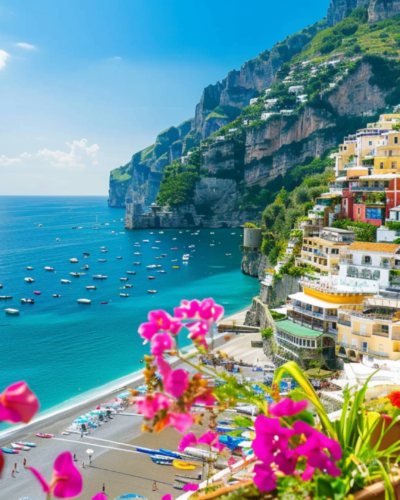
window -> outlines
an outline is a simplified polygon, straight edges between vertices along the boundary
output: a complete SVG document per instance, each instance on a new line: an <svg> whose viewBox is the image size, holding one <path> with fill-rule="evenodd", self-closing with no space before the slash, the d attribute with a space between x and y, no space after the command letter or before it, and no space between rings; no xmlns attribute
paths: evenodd
<svg viewBox="0 0 400 500"><path fill-rule="evenodd" d="M339 249L332 249L331 252L332 255L338 255L339 253Z"/></svg>
<svg viewBox="0 0 400 500"><path fill-rule="evenodd" d="M398 144L398 137L396 137L398 136L394 137L394 144Z"/></svg>
<svg viewBox="0 0 400 500"><path fill-rule="evenodd" d="M351 344L353 347L357 347L357 339L351 339Z"/></svg>
<svg viewBox="0 0 400 500"><path fill-rule="evenodd" d="M376 281L379 281L380 279L380 271L374 271L373 274L372 279Z"/></svg>
<svg viewBox="0 0 400 500"><path fill-rule="evenodd" d="M364 257L363 255L362 262L364 264L371 264L372 262L372 260L370 256L366 255Z"/></svg>
<svg viewBox="0 0 400 500"><path fill-rule="evenodd" d="M369 141L369 146L372 146L373 142L372 144L372 141Z"/></svg>
<svg viewBox="0 0 400 500"><path fill-rule="evenodd" d="M392 162L391 165L392 170L393 169L397 169L397 162Z"/></svg>
<svg viewBox="0 0 400 500"><path fill-rule="evenodd" d="M393 151L391 150L389 150L389 157L392 157L393 155Z"/></svg>
<svg viewBox="0 0 400 500"><path fill-rule="evenodd" d="M357 215L361 215L361 209L359 206L357 209Z"/></svg>
<svg viewBox="0 0 400 500"><path fill-rule="evenodd" d="M383 344L379 344L379 352L383 353L384 351L384 345Z"/></svg>
<svg viewBox="0 0 400 500"><path fill-rule="evenodd" d="M382 162L380 162L380 169L383 169L384 167L384 163Z"/></svg>
<svg viewBox="0 0 400 500"><path fill-rule="evenodd" d="M343 334L342 338L342 342L345 344L347 344L347 335L345 334Z"/></svg>
<svg viewBox="0 0 400 500"><path fill-rule="evenodd" d="M366 333L366 324L360 324L360 331L361 335L364 335L365 337Z"/></svg>

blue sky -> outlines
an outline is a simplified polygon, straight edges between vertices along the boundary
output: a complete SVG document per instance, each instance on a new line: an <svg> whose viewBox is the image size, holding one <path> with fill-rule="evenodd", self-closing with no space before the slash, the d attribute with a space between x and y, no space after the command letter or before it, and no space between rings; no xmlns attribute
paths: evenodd
<svg viewBox="0 0 400 500"><path fill-rule="evenodd" d="M109 170L128 162L133 153L153 143L158 132L192 117L204 87L225 77L228 71L239 68L243 63L287 36L324 17L330 0L309 0L305 3L294 0L253 2L249 3L237 0L58 0L0 0L0 195L107 195Z"/></svg>

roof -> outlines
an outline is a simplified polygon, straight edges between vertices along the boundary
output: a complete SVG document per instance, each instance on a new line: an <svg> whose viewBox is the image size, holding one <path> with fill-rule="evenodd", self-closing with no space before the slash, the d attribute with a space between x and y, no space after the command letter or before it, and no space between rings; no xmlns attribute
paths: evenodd
<svg viewBox="0 0 400 500"><path fill-rule="evenodd" d="M324 308L337 309L340 305L341 304L336 304L318 299L315 298L302 292L298 292L298 293L290 295L289 296L290 299L292 299L300 301L317 307Z"/></svg>
<svg viewBox="0 0 400 500"><path fill-rule="evenodd" d="M276 327L286 332L299 337L304 337L315 338L320 337L324 333L317 331L315 331L309 328L300 325L289 320L275 321Z"/></svg>
<svg viewBox="0 0 400 500"><path fill-rule="evenodd" d="M364 251L377 252L395 254L400 247L400 245L396 244L386 243L378 243L358 242L354 242L348 247L348 251L355 250Z"/></svg>
<svg viewBox="0 0 400 500"><path fill-rule="evenodd" d="M390 174L377 174L364 176L360 176L360 180L390 180L395 179L400 177L400 176L392 173L388 173Z"/></svg>
<svg viewBox="0 0 400 500"><path fill-rule="evenodd" d="M365 299L364 304L367 307L375 306L380 307L384 307L396 309L400 310L400 300L381 297L380 296L376 296L374 297L369 297Z"/></svg>
<svg viewBox="0 0 400 500"><path fill-rule="evenodd" d="M341 228L329 227L324 227L323 229L324 231L328 231L343 234L355 234L354 231L346 230Z"/></svg>

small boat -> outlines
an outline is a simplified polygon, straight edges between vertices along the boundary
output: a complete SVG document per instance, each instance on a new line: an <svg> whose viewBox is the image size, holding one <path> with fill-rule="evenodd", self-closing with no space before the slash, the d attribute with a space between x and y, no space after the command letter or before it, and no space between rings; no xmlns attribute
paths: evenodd
<svg viewBox="0 0 400 500"><path fill-rule="evenodd" d="M168 255L166 254L161 254L162 257L166 257Z"/></svg>
<svg viewBox="0 0 400 500"><path fill-rule="evenodd" d="M93 279L102 280L106 279L109 277L102 275L93 275Z"/></svg>
<svg viewBox="0 0 400 500"><path fill-rule="evenodd" d="M47 266L43 268L46 269L44 270L51 272L55 271L54 270L54 268Z"/></svg>
<svg viewBox="0 0 400 500"><path fill-rule="evenodd" d="M55 298L58 298L62 296L59 294L53 294L54 299Z"/></svg>
<svg viewBox="0 0 400 500"><path fill-rule="evenodd" d="M161 265L156 265L156 268L160 268L163 266Z"/></svg>
<svg viewBox="0 0 400 500"><path fill-rule="evenodd" d="M34 299L32 299L22 298L21 301L21 303L25 303L34 304Z"/></svg>
<svg viewBox="0 0 400 500"><path fill-rule="evenodd" d="M120 296L123 297L129 297L129 294L126 294L120 293Z"/></svg>
<svg viewBox="0 0 400 500"><path fill-rule="evenodd" d="M10 308L6 309L5 308L5 313L9 315L19 315L19 310Z"/></svg>
<svg viewBox="0 0 400 500"><path fill-rule="evenodd" d="M72 282L70 280L62 279L61 278L61 283L64 284L69 284Z"/></svg>
<svg viewBox="0 0 400 500"><path fill-rule="evenodd" d="M106 301L100 302L101 305L104 305L109 303Z"/></svg>
<svg viewBox="0 0 400 500"><path fill-rule="evenodd" d="M19 450L14 449L5 447L1 447L1 451L4 453L11 454L18 454L19 452Z"/></svg>
<svg viewBox="0 0 400 500"><path fill-rule="evenodd" d="M100 228L96 227L92 227L92 230L97 230Z"/></svg>
<svg viewBox="0 0 400 500"><path fill-rule="evenodd" d="M159 452L164 455L169 456L169 457L178 459L182 458L182 453L170 451L171 450L161 449L160 448Z"/></svg>
<svg viewBox="0 0 400 500"><path fill-rule="evenodd" d="M154 294L158 293L157 290L148 290L149 295L150 294Z"/></svg>
<svg viewBox="0 0 400 500"><path fill-rule="evenodd" d="M36 444L32 442L18 441L17 440L16 444L30 447L31 448L37 447L36 446Z"/></svg>
<svg viewBox="0 0 400 500"><path fill-rule="evenodd" d="M77 276L84 276L87 274L85 273L80 272L75 274L79 275Z"/></svg>
<svg viewBox="0 0 400 500"><path fill-rule="evenodd" d="M152 280L156 279L156 277L150 276L148 276L149 281L150 280Z"/></svg>
<svg viewBox="0 0 400 500"><path fill-rule="evenodd" d="M155 259L162 259L165 257L160 256L156 256Z"/></svg>
<svg viewBox="0 0 400 500"><path fill-rule="evenodd" d="M71 276L79 278L80 276L80 274L78 273L70 272L70 274Z"/></svg>
<svg viewBox="0 0 400 500"><path fill-rule="evenodd" d="M54 435L53 434L43 433L36 433L35 435L38 437L42 438L46 438L49 439L54 437Z"/></svg>
<svg viewBox="0 0 400 500"><path fill-rule="evenodd" d="M14 297L11 296L0 296L0 300L10 300Z"/></svg>
<svg viewBox="0 0 400 500"><path fill-rule="evenodd" d="M120 260L124 257L121 256L117 256L116 259Z"/></svg>
<svg viewBox="0 0 400 500"><path fill-rule="evenodd" d="M27 277L23 279L28 283L33 283L35 280L34 279L30 277Z"/></svg>
<svg viewBox="0 0 400 500"><path fill-rule="evenodd" d="M137 445L136 449L138 452L147 454L154 455L159 453L158 450L151 449L144 447L138 447Z"/></svg>
<svg viewBox="0 0 400 500"><path fill-rule="evenodd" d="M142 253L138 252L134 252L134 255L142 255Z"/></svg>
<svg viewBox="0 0 400 500"><path fill-rule="evenodd" d="M125 285L125 288L133 288L133 285L129 284Z"/></svg>
<svg viewBox="0 0 400 500"><path fill-rule="evenodd" d="M158 267L154 264L153 265L149 265L145 267L148 269L152 269Z"/></svg>
<svg viewBox="0 0 400 500"><path fill-rule="evenodd" d="M164 270L158 270L157 272L160 273L165 274L168 272Z"/></svg>
<svg viewBox="0 0 400 500"><path fill-rule="evenodd" d="M183 261L186 261L186 263L189 259L189 254L185 254L184 256L183 254Z"/></svg>
<svg viewBox="0 0 400 500"><path fill-rule="evenodd" d="M98 259L98 262L105 262L108 260L104 259Z"/></svg>
<svg viewBox="0 0 400 500"><path fill-rule="evenodd" d="M141 262L135 262L132 264L137 265L141 265Z"/></svg>
<svg viewBox="0 0 400 500"><path fill-rule="evenodd" d="M153 462L157 464L162 465L172 466L174 464L172 463L174 459L172 457L168 457L163 455L156 454L158 455L150 455L151 458Z"/></svg>
<svg viewBox="0 0 400 500"><path fill-rule="evenodd" d="M86 286L86 289L89 290L97 290L97 287L95 286Z"/></svg>
<svg viewBox="0 0 400 500"><path fill-rule="evenodd" d="M173 460L173 466L179 469L186 470L193 470L195 469L195 465L193 463L181 461L182 460Z"/></svg>
<svg viewBox="0 0 400 500"><path fill-rule="evenodd" d="M173 259L173 260L170 261L172 262L177 262L177 259Z"/></svg>
<svg viewBox="0 0 400 500"><path fill-rule="evenodd" d="M77 302L81 304L89 305L91 304L91 300L87 299L78 299Z"/></svg>
<svg viewBox="0 0 400 500"><path fill-rule="evenodd" d="M77 228L79 227L76 226L72 227L72 229L79 229Z"/></svg>
<svg viewBox="0 0 400 500"><path fill-rule="evenodd" d="M144 243L149 243L149 240L143 240Z"/></svg>
<svg viewBox="0 0 400 500"><path fill-rule="evenodd" d="M178 248L176 247L173 248L170 249L174 251L178 250Z"/></svg>
<svg viewBox="0 0 400 500"><path fill-rule="evenodd" d="M70 263L78 263L78 259L74 258L71 258L70 261Z"/></svg>
<svg viewBox="0 0 400 500"><path fill-rule="evenodd" d="M174 266L171 268L175 269L179 269L179 266Z"/></svg>
<svg viewBox="0 0 400 500"><path fill-rule="evenodd" d="M31 449L30 447L26 446L16 443L11 443L11 445L12 449L16 450L25 451L30 451Z"/></svg>
<svg viewBox="0 0 400 500"><path fill-rule="evenodd" d="M126 273L130 275L136 275L136 272L132 271L127 271Z"/></svg>
<svg viewBox="0 0 400 500"><path fill-rule="evenodd" d="M152 247L150 248L155 249L159 250L159 247Z"/></svg>
<svg viewBox="0 0 400 500"><path fill-rule="evenodd" d="M83 251L83 255L87 257L88 255L89 257L90 253L84 252Z"/></svg>
<svg viewBox="0 0 400 500"><path fill-rule="evenodd" d="M217 454L209 451L207 450L191 447L187 447L184 451L185 454L188 455L192 456L196 458L205 459L211 458L212 459L217 459Z"/></svg>
<svg viewBox="0 0 400 500"><path fill-rule="evenodd" d="M33 267L29 266L25 269L29 270L33 270Z"/></svg>
<svg viewBox="0 0 400 500"><path fill-rule="evenodd" d="M104 249L102 249L101 252L104 253L108 253L108 250Z"/></svg>
<svg viewBox="0 0 400 500"><path fill-rule="evenodd" d="M42 227L42 224L38 224L38 227Z"/></svg>
<svg viewBox="0 0 400 500"><path fill-rule="evenodd" d="M33 293L36 295L41 295L41 292L39 291L34 291Z"/></svg>
<svg viewBox="0 0 400 500"><path fill-rule="evenodd" d="M121 280L119 281L129 281L129 278L125 277L123 277L119 279Z"/></svg>

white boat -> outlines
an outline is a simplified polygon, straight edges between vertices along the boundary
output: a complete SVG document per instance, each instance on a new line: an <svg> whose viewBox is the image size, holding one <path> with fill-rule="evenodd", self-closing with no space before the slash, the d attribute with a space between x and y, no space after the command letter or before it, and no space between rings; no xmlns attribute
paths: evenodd
<svg viewBox="0 0 400 500"><path fill-rule="evenodd" d="M127 284L126 286L125 284L125 288L133 288L133 285L131 284Z"/></svg>
<svg viewBox="0 0 400 500"><path fill-rule="evenodd" d="M129 281L129 278L125 277L121 278L120 277L120 281Z"/></svg>
<svg viewBox="0 0 400 500"><path fill-rule="evenodd" d="M9 315L19 315L19 310L10 308L6 309L5 308L5 313Z"/></svg>
<svg viewBox="0 0 400 500"><path fill-rule="evenodd" d="M160 268L163 266L161 265L156 265L156 268Z"/></svg>
<svg viewBox="0 0 400 500"><path fill-rule="evenodd" d="M98 262L105 262L108 260L104 259L98 259Z"/></svg>
<svg viewBox="0 0 400 500"><path fill-rule="evenodd" d="M155 264L153 265L149 265L145 267L148 269L152 269L157 267Z"/></svg>
<svg viewBox="0 0 400 500"><path fill-rule="evenodd" d="M143 254L139 252L135 252L134 255L141 255Z"/></svg>
<svg viewBox="0 0 400 500"><path fill-rule="evenodd" d="M71 272L70 273L71 276L79 278L81 276L77 273Z"/></svg>
<svg viewBox="0 0 400 500"><path fill-rule="evenodd" d="M129 294L120 293L120 296L123 297L129 297Z"/></svg>
<svg viewBox="0 0 400 500"><path fill-rule="evenodd" d="M29 270L33 270L33 267L29 266L25 269Z"/></svg>
<svg viewBox="0 0 400 500"><path fill-rule="evenodd" d="M158 251L159 247L150 247L153 249L157 249Z"/></svg>
<svg viewBox="0 0 400 500"><path fill-rule="evenodd" d="M78 263L78 259L76 258L71 258L70 261L70 263Z"/></svg>
<svg viewBox="0 0 400 500"><path fill-rule="evenodd" d="M124 257L121 256L117 256L116 259L120 260Z"/></svg>
<svg viewBox="0 0 400 500"><path fill-rule="evenodd" d="M97 287L95 286L86 286L86 289L89 290L97 290Z"/></svg>
<svg viewBox="0 0 400 500"><path fill-rule="evenodd" d="M32 299L22 298L21 301L21 303L26 303L33 304L35 303L34 299Z"/></svg>
<svg viewBox="0 0 400 500"><path fill-rule="evenodd" d="M151 294L156 294L157 292L157 290L148 290L148 293Z"/></svg>
<svg viewBox="0 0 400 500"><path fill-rule="evenodd" d="M30 451L31 449L30 447L15 443L11 443L12 450L13 449L23 451Z"/></svg>
<svg viewBox="0 0 400 500"><path fill-rule="evenodd" d="M69 284L72 282L70 280L62 279L61 278L61 283L65 284Z"/></svg>
<svg viewBox="0 0 400 500"><path fill-rule="evenodd" d="M197 448L189 447L188 447L184 449L184 453L187 455L202 459L207 459L212 458L210 459L216 460L218 455L214 453L207 450Z"/></svg>
<svg viewBox="0 0 400 500"><path fill-rule="evenodd" d="M62 296L59 294L53 294L54 299L55 298L58 298Z"/></svg>
<svg viewBox="0 0 400 500"><path fill-rule="evenodd" d="M89 304L91 304L91 300L87 299L78 299L77 302L81 304L91 305Z"/></svg>
<svg viewBox="0 0 400 500"><path fill-rule="evenodd" d="M108 253L108 250L104 249L102 249L101 252L104 253Z"/></svg>
<svg viewBox="0 0 400 500"><path fill-rule="evenodd" d="M132 275L136 275L136 272L134 271L128 271L125 273Z"/></svg>
<svg viewBox="0 0 400 500"><path fill-rule="evenodd" d="M183 261L188 261L189 259L189 254L184 254L183 257Z"/></svg>
<svg viewBox="0 0 400 500"><path fill-rule="evenodd" d="M155 243L162 243L160 242L162 241L159 240L155 241Z"/></svg>
<svg viewBox="0 0 400 500"><path fill-rule="evenodd" d="M144 243L149 243L149 240L143 240Z"/></svg>
<svg viewBox="0 0 400 500"><path fill-rule="evenodd" d="M46 269L44 270L51 272L55 271L54 270L54 268L47 266L43 268Z"/></svg>
<svg viewBox="0 0 400 500"><path fill-rule="evenodd" d="M28 277L24 278L25 281L29 283L33 283L35 281L34 279L30 277Z"/></svg>
<svg viewBox="0 0 400 500"><path fill-rule="evenodd" d="M137 265L141 265L141 262L135 262L132 264Z"/></svg>
<svg viewBox="0 0 400 500"><path fill-rule="evenodd" d="M14 297L11 296L0 296L0 300L10 300Z"/></svg>
<svg viewBox="0 0 400 500"><path fill-rule="evenodd" d="M101 275L93 275L93 279L102 280L107 279L107 276Z"/></svg>
<svg viewBox="0 0 400 500"><path fill-rule="evenodd" d="M189 245L188 248L195 248L195 245L193 244L191 245Z"/></svg>

